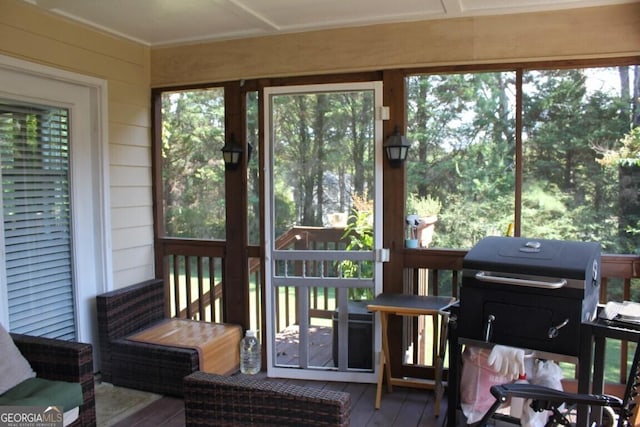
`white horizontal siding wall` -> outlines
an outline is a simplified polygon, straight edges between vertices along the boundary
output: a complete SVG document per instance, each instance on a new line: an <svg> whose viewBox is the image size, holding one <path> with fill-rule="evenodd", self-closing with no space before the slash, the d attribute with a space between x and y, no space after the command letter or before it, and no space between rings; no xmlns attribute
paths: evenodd
<svg viewBox="0 0 640 427"><path fill-rule="evenodd" d="M108 84L108 123L110 168L110 186L112 237L112 253L113 283L107 284L105 288L119 288L154 277L152 195L150 141L150 98L149 71L150 53L148 47L98 32L55 16L40 12L25 2L14 0L0 0L0 53L36 63L106 80Z"/></svg>

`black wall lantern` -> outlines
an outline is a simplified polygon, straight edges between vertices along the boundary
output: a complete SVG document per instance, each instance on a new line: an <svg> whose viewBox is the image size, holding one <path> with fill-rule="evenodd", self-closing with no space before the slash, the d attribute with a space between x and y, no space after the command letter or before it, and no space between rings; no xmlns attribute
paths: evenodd
<svg viewBox="0 0 640 427"><path fill-rule="evenodd" d="M234 133L232 133L229 139L222 148L224 162L227 169L232 170L237 168L239 164L242 157L243 147L236 141Z"/></svg>
<svg viewBox="0 0 640 427"><path fill-rule="evenodd" d="M400 134L397 124L394 128L393 134L388 138L384 145L385 151L391 167L397 168L401 166L406 159L410 145L405 136Z"/></svg>

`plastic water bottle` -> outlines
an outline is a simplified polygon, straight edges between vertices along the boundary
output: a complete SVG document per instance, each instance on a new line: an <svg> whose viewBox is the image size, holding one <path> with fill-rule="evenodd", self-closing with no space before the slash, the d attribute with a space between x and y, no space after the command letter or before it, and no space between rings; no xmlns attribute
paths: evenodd
<svg viewBox="0 0 640 427"><path fill-rule="evenodd" d="M524 398L516 397L512 397L510 407L510 416L518 419L522 418L523 409L524 405ZM519 379L515 381L516 384L523 383L528 383L526 373L519 375Z"/></svg>
<svg viewBox="0 0 640 427"><path fill-rule="evenodd" d="M245 336L240 343L240 369L242 374L249 374L253 375L261 371L261 346L256 336L256 332L252 330L247 330Z"/></svg>

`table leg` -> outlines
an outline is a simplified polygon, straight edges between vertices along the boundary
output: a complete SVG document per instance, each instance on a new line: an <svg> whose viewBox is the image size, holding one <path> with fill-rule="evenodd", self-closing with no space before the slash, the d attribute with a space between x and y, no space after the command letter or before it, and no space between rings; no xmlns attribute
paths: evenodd
<svg viewBox="0 0 640 427"><path fill-rule="evenodd" d="M383 381L384 374L385 356L383 351L380 356L380 360L377 385L375 405L375 409L379 409L381 404L382 385Z"/></svg>
<svg viewBox="0 0 640 427"><path fill-rule="evenodd" d="M384 368L386 376L387 382L387 386L388 392L392 392L392 381L391 370L390 353L388 341L388 313L381 313L382 341L383 352L385 356L385 361Z"/></svg>
<svg viewBox="0 0 640 427"><path fill-rule="evenodd" d="M440 414L442 398L444 394L443 377L444 360L446 349L448 326L448 313L440 313L440 316L436 317L441 321L438 344L436 351L437 352L435 360L435 404L434 413L437 418ZM438 330L434 327L434 331ZM434 343L434 348L435 347L435 340Z"/></svg>
<svg viewBox="0 0 640 427"><path fill-rule="evenodd" d="M387 380L389 392L391 392L391 376L390 365L388 356L389 352L387 336L388 313L382 312L380 314L381 321L382 343L382 351L380 357L377 388L376 393L375 409L379 409L381 404L382 386L385 373L387 374Z"/></svg>

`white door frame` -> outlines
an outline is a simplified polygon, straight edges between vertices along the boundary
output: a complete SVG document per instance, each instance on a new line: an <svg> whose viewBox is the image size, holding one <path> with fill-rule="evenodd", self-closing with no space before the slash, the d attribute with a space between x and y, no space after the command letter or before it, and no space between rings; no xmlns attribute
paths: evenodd
<svg viewBox="0 0 640 427"><path fill-rule="evenodd" d="M271 140L271 99L273 95L343 91L353 91L374 90L375 139L374 218L374 249L368 258L374 260L374 291L376 295L382 291L382 197L383 124L379 112L382 106L382 82L359 82L355 83L325 84L300 86L270 87L264 89L263 105L265 118L264 141L264 174L265 228L264 232L265 248L266 329L267 373L269 377L297 378L313 380L328 380L377 383L381 343L380 334L379 316L373 316L374 321L373 336L374 356L372 372L340 371L321 369L300 369L275 366L275 338L274 321L275 317L274 288L272 284L274 256L273 249L273 231L274 213L272 203L272 152L273 148ZM339 251L323 251L321 258L339 255L327 253ZM346 318L346 301L342 311ZM358 256L363 257L362 252Z"/></svg>
<svg viewBox="0 0 640 427"><path fill-rule="evenodd" d="M108 119L107 81L0 55L0 98L61 107L69 109L71 129L71 182L74 267L75 298L78 340L94 344L96 350L98 342L95 303L95 296L113 288L111 238L108 139L107 127ZM0 279L0 323L10 328L6 284Z"/></svg>

